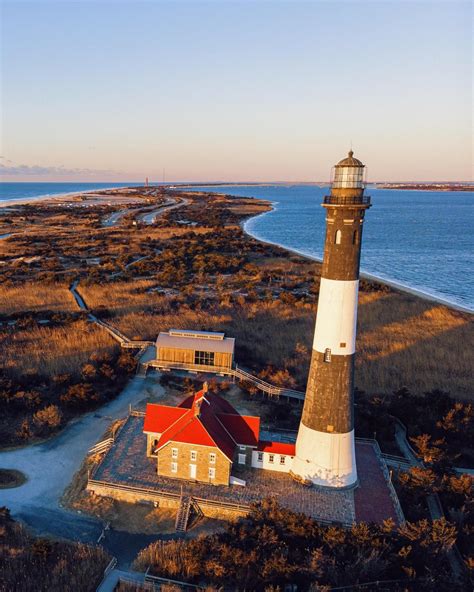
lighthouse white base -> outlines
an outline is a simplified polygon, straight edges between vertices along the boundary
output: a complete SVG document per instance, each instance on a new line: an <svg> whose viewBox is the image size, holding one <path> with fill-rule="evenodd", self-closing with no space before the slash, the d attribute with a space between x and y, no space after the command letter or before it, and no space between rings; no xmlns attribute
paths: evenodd
<svg viewBox="0 0 474 592"><path fill-rule="evenodd" d="M355 452L354 429L350 432L341 434L335 434L316 431L300 423L296 445L296 453L291 468L291 473L304 481L325 487L342 488L351 487L357 485L357 474Z"/></svg>

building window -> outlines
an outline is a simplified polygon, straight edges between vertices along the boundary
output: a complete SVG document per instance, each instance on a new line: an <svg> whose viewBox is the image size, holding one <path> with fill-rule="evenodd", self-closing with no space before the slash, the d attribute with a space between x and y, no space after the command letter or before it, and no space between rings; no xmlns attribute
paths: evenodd
<svg viewBox="0 0 474 592"><path fill-rule="evenodd" d="M178 467L178 466L176 462L172 462L171 465L171 472L173 473L177 473Z"/></svg>
<svg viewBox="0 0 474 592"><path fill-rule="evenodd" d="M212 465L213 464L216 462L216 454L214 453L210 453L209 456L209 461Z"/></svg>
<svg viewBox="0 0 474 592"><path fill-rule="evenodd" d="M176 448L172 448L172 458L176 459L177 457L178 459L178 449Z"/></svg>
<svg viewBox="0 0 474 592"><path fill-rule="evenodd" d="M213 467L209 467L209 477L210 479L214 479L215 477L215 468Z"/></svg>
<svg viewBox="0 0 474 592"><path fill-rule="evenodd" d="M280 465L285 465L286 461L286 457L284 456L280 456Z"/></svg>
<svg viewBox="0 0 474 592"><path fill-rule="evenodd" d="M246 464L246 455L244 454L239 454L238 456L238 460L239 464Z"/></svg>
<svg viewBox="0 0 474 592"><path fill-rule="evenodd" d="M263 457L264 459L263 452L258 452L257 458L258 462L263 462Z"/></svg>
<svg viewBox="0 0 474 592"><path fill-rule="evenodd" d="M330 348L326 348L324 354L324 362L328 363L331 362L331 350Z"/></svg>
<svg viewBox="0 0 474 592"><path fill-rule="evenodd" d="M341 244L342 237L342 233L341 230L337 230L335 236L335 244Z"/></svg>
<svg viewBox="0 0 474 592"><path fill-rule="evenodd" d="M269 463L274 463L274 454L270 454L269 457Z"/></svg>
<svg viewBox="0 0 474 592"><path fill-rule="evenodd" d="M353 244L358 244L359 236L359 234L357 230L355 230L353 234Z"/></svg>
<svg viewBox="0 0 474 592"><path fill-rule="evenodd" d="M240 451L241 451L245 452L246 450L246 446L244 446L240 445L239 447Z"/></svg>
<svg viewBox="0 0 474 592"><path fill-rule="evenodd" d="M195 451L191 451L190 453L190 457L191 461L196 461L197 459L197 452Z"/></svg>
<svg viewBox="0 0 474 592"><path fill-rule="evenodd" d="M196 364L202 365L213 366L214 364L214 352L199 351L195 351L195 355L194 362Z"/></svg>

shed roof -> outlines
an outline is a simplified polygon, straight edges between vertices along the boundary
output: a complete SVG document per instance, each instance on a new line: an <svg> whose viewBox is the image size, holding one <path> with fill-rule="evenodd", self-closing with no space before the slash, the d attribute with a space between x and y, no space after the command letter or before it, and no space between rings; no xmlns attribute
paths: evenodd
<svg viewBox="0 0 474 592"><path fill-rule="evenodd" d="M260 441L258 444L258 451L270 453L282 454L291 456L295 456L295 443L288 443L268 441Z"/></svg>
<svg viewBox="0 0 474 592"><path fill-rule="evenodd" d="M156 342L157 352L161 346L162 347L178 349L184 349L196 351L202 351L222 353L234 353L235 338L210 339L202 336L198 337L193 335L185 336L170 335L169 333L164 332L160 332Z"/></svg>

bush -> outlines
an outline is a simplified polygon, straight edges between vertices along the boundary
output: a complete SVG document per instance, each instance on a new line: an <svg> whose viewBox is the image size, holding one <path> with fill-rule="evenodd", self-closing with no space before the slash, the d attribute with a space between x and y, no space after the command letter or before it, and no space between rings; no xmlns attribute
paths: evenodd
<svg viewBox="0 0 474 592"><path fill-rule="evenodd" d="M51 431L55 429L60 426L62 419L62 415L59 409L56 405L50 405L38 411L33 415L33 420L37 426L40 431Z"/></svg>

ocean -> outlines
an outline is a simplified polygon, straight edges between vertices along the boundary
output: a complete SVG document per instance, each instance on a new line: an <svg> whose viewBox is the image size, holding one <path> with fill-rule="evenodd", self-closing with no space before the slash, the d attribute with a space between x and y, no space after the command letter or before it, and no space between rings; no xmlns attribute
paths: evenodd
<svg viewBox="0 0 474 592"><path fill-rule="evenodd" d="M372 205L365 217L361 265L362 272L376 277L474 311L474 196L466 192L446 192L387 190L370 188L365 191L372 197ZM191 189L224 192L238 196L264 198L271 201L274 207L272 211L250 219L245 224L246 231L257 239L273 243L319 260L322 258L324 243L325 210L320 206L323 197L328 191L327 187L294 184L296 185L252 185L200 186ZM68 193L116 187L139 186L139 183L16 183L1 182L0 187L0 202L21 199L36 199Z"/></svg>
<svg viewBox="0 0 474 592"><path fill-rule="evenodd" d="M102 189L123 187L140 186L144 183L133 183L93 182L83 183L67 182L61 183L5 182L0 182L0 202L4 202L25 199L32 200L37 199L70 193L84 192Z"/></svg>
<svg viewBox="0 0 474 592"><path fill-rule="evenodd" d="M361 263L361 271L376 277L474 311L474 196L467 192L442 192L374 189L368 186L366 193L372 197L372 206L365 216ZM255 217L245 222L245 230L255 238L282 246L321 261L324 245L325 211L321 206L322 198L328 191L327 187L294 184L287 185L243 186L237 185L192 187L196 189L223 192L234 195L267 199L273 203L274 210Z"/></svg>

